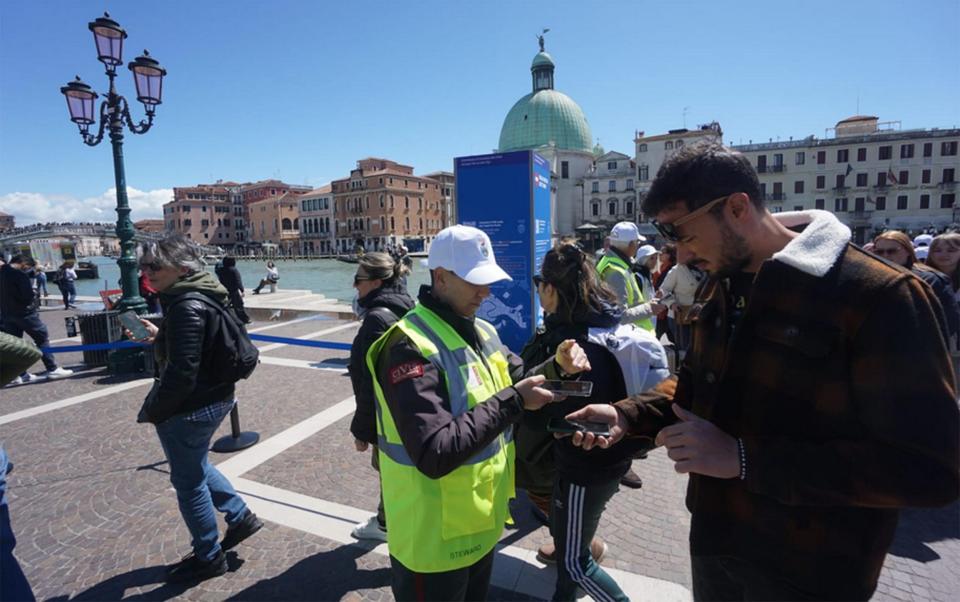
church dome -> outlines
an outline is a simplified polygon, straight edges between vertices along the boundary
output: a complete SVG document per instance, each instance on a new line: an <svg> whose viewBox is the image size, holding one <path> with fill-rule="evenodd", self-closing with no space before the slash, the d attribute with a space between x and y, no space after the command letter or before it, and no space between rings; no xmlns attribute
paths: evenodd
<svg viewBox="0 0 960 602"><path fill-rule="evenodd" d="M553 75L555 64L551 56L542 50L534 57L531 67L533 79L533 92L520 98L508 112L501 129L498 151L503 152L534 149L549 146L559 149L593 153L592 134L585 116L579 105L568 96L553 89Z"/></svg>

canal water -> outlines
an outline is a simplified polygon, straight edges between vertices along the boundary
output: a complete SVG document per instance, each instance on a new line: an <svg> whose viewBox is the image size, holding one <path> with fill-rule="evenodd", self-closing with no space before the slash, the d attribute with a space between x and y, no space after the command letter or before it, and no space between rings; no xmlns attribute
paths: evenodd
<svg viewBox="0 0 960 602"><path fill-rule="evenodd" d="M355 293L352 284L357 265L345 263L334 259L315 259L313 260L283 260L275 261L280 275L279 288L308 290L333 299L349 302ZM84 258L98 265L99 273L99 280L85 279L76 282L79 295L97 296L104 287L115 289L119 288L120 271L116 260L105 257ZM237 265L243 279L244 287L249 293L265 275L265 261L238 260ZM426 266L420 264L421 258L414 258L413 270L408 279L408 290L415 297L420 285L429 283L429 272ZM213 273L213 264L206 268Z"/></svg>

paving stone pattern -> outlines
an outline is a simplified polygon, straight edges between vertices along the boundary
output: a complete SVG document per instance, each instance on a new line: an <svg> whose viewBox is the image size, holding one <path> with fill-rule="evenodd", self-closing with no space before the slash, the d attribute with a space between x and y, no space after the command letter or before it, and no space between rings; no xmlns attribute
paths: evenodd
<svg viewBox="0 0 960 602"><path fill-rule="evenodd" d="M388 559L363 545L345 545L273 523L229 554L230 574L192 587L163 585L163 567L189 552L189 537L179 515L160 446L152 426L135 424L135 417L147 389L146 385L0 426L0 438L16 466L9 479L9 502L18 544L16 552L39 600L181 599L186 600L390 600ZM646 482L641 490L622 489L610 502L598 531L611 547L605 565L691 587L687 543L689 517L683 505L685 481L659 449L633 466ZM369 463L369 453L355 452L347 416L245 474L244 478L307 495L372 511L376 508L377 478ZM960 595L960 510L956 504L944 509L905 511L874 600L956 600ZM342 373L263 364L238 390L243 428L259 432L264 440L352 395L348 376ZM84 370L71 379L0 389L0 416L125 382L100 370ZM531 549L549 540L548 531L533 520L529 503L522 494L513 507L517 527L504 532L504 542ZM267 352L268 356L344 363L348 352L286 347ZM331 319L288 324L265 333L297 337L343 323ZM54 339L65 337L62 309L42 312ZM493 600L527 600L515 592L493 589ZM351 328L322 339L349 342L357 331ZM62 354L65 366L79 361L79 354ZM229 432L226 421L217 435ZM226 457L212 453L214 463Z"/></svg>

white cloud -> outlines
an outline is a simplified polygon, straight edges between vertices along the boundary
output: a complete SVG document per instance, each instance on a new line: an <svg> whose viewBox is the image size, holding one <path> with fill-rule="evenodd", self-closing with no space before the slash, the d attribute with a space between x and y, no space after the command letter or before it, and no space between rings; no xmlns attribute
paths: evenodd
<svg viewBox="0 0 960 602"><path fill-rule="evenodd" d="M116 222L116 188L111 188L99 196L80 199L70 195L52 195L28 192L14 192L0 196L0 211L14 215L18 226L51 222ZM151 218L162 218L162 205L173 200L173 189L160 189L148 191L143 191L127 186L127 192L132 221Z"/></svg>

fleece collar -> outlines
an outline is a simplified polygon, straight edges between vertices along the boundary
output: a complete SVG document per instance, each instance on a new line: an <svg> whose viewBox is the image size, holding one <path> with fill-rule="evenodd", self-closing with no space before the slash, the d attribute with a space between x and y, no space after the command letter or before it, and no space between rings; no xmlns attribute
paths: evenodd
<svg viewBox="0 0 960 602"><path fill-rule="evenodd" d="M772 258L813 276L822 278L833 267L851 239L851 231L831 213L823 210L811 210L807 211L785 212L774 214L774 218L787 228L794 229L800 226L805 226L798 236L793 239L780 251L774 254Z"/></svg>

